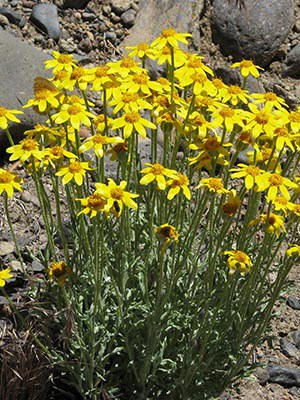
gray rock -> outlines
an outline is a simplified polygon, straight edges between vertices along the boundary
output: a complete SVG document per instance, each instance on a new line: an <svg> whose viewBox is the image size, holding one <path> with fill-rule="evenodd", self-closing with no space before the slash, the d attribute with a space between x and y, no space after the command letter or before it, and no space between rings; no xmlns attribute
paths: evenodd
<svg viewBox="0 0 300 400"><path fill-rule="evenodd" d="M299 354L299 352L295 345L285 338L281 339L280 340L280 345L282 353L287 357L291 358L293 357L297 357Z"/></svg>
<svg viewBox="0 0 300 400"><path fill-rule="evenodd" d="M59 45L60 45L60 49L62 52L73 53L76 49L76 44L74 43L72 38L68 38L70 39L61 39Z"/></svg>
<svg viewBox="0 0 300 400"><path fill-rule="evenodd" d="M21 262L17 260L12 260L11 262L10 260L9 266L13 272L22 272L23 270Z"/></svg>
<svg viewBox="0 0 300 400"><path fill-rule="evenodd" d="M300 387L300 369L295 369L278 366L270 366L272 367L268 367L268 369L269 377L268 382L272 383L276 383L286 387L294 387L292 386Z"/></svg>
<svg viewBox="0 0 300 400"><path fill-rule="evenodd" d="M10 241L1 241L0 244L0 256L5 256L14 252L15 248L15 246L14 242Z"/></svg>
<svg viewBox="0 0 300 400"><path fill-rule="evenodd" d="M190 32L193 36L193 41L199 40L199 18L204 8L204 0L191 0L187 2L180 0L139 0L139 10L136 17L135 23L129 34L122 43L122 47L124 50L126 46L134 46L142 42L149 43L151 42L160 35L162 30L169 27L173 27L179 32ZM128 53L127 49L124 54Z"/></svg>
<svg viewBox="0 0 300 400"><path fill-rule="evenodd" d="M267 369L265 368L259 367L255 370L254 374L257 379L258 379L259 383L263 385L264 384L268 381L269 377L269 374Z"/></svg>
<svg viewBox="0 0 300 400"><path fill-rule="evenodd" d="M243 58L252 60L256 63L262 66L268 65L287 36L293 24L294 14L294 0L244 0L245 7L240 8L235 6L235 1L213 0L212 21L213 38L214 42L220 44L223 53L227 55L232 55L235 59L239 60Z"/></svg>
<svg viewBox="0 0 300 400"><path fill-rule="evenodd" d="M63 8L65 9L67 8L84 9L89 2L91 0L64 0L63 4Z"/></svg>
<svg viewBox="0 0 300 400"><path fill-rule="evenodd" d="M136 12L134 10L130 9L128 11L124 12L121 16L121 21L123 25L127 28L131 28L134 24L136 16Z"/></svg>
<svg viewBox="0 0 300 400"><path fill-rule="evenodd" d="M42 272L45 268L43 264L38 261L34 260L31 264L28 269L34 272Z"/></svg>
<svg viewBox="0 0 300 400"><path fill-rule="evenodd" d="M40 4L34 5L30 18L31 21L51 38L56 41L59 39L61 31L60 26L58 19L58 15L57 6L53 4L47 4L44 3Z"/></svg>
<svg viewBox="0 0 300 400"><path fill-rule="evenodd" d="M300 310L300 299L298 297L294 296L290 296L287 298L287 302L286 302L288 306L296 310Z"/></svg>
<svg viewBox="0 0 300 400"><path fill-rule="evenodd" d="M294 47L293 47L289 53L288 52L285 62L284 60L283 72L283 76L289 76L293 77L300 76L300 43L299 43Z"/></svg>
<svg viewBox="0 0 300 400"><path fill-rule="evenodd" d="M32 86L34 77L39 76L51 76L50 71L46 72L43 65L44 61L51 57L47 54L27 44L4 30L0 29L0 57L1 61L0 78L2 85L0 93L0 105L8 109L17 109L22 110L22 106L33 96ZM32 129L35 124L44 122L45 118L37 114L31 109L24 109L24 115L17 115L22 122L18 124L13 123L9 124L11 134L17 142L20 138L25 130ZM3 151L7 145L6 134L0 128L0 149Z"/></svg>
<svg viewBox="0 0 300 400"><path fill-rule="evenodd" d="M17 25L22 28L25 24L25 20L20 14L13 10L8 8L2 7L0 7L0 14L4 15L8 19L10 23Z"/></svg>
<svg viewBox="0 0 300 400"><path fill-rule="evenodd" d="M299 394L299 389L297 387L293 387L291 388L290 388L288 392L293 396L298 396L300 393Z"/></svg>
<svg viewBox="0 0 300 400"><path fill-rule="evenodd" d="M86 37L82 39L78 45L78 48L84 52L85 53L89 53L92 49L93 48L91 40L87 37Z"/></svg>
<svg viewBox="0 0 300 400"><path fill-rule="evenodd" d="M130 8L133 3L133 1L131 0L111 0L111 7L112 9L115 13L116 14L120 16L121 14L130 9Z"/></svg>
<svg viewBox="0 0 300 400"><path fill-rule="evenodd" d="M105 38L111 42L114 43L116 41L117 37L116 33L112 31L111 33L110 31L105 33Z"/></svg>
<svg viewBox="0 0 300 400"><path fill-rule="evenodd" d="M1 14L0 15L0 25L1 27L5 27L10 25L9 21L7 17Z"/></svg>
<svg viewBox="0 0 300 400"><path fill-rule="evenodd" d="M88 21L89 22L93 21L98 17L94 14L96 13L90 12L83 12L82 16L82 20L84 21Z"/></svg>
<svg viewBox="0 0 300 400"><path fill-rule="evenodd" d="M300 348L300 330L293 332L292 337L295 345L299 350Z"/></svg>

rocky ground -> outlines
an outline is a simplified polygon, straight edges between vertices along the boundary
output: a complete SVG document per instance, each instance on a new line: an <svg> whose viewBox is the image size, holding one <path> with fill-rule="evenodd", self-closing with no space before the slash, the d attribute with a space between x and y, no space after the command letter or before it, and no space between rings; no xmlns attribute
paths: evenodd
<svg viewBox="0 0 300 400"><path fill-rule="evenodd" d="M124 44L138 37L142 40L151 36L155 29L147 29L147 23L151 19L149 15L145 15L149 4L153 5L156 1L110 0L93 0L89 1L71 0L38 1L34 0L0 0L0 27L36 47L50 53L53 49L63 52L73 53L82 63L91 65L118 59L123 54ZM285 12L274 15L277 20L267 29L273 29L271 42L255 49L256 42L249 41L248 47L234 49L230 47L235 38L243 35L242 29L229 31L224 28L235 26L223 24L222 18L232 12L232 22L248 20L257 1L238 1L237 8L234 1L219 0L211 1L189 1L199 9L195 19L187 13L176 19L180 27L190 28L194 35L193 51L197 51L204 56L206 63L213 68L216 74L228 82L233 82L239 78L230 70L229 65L234 58L248 49L251 58L260 57L260 52L265 55L260 59L265 69L261 79L261 87L254 90L273 91L283 97L292 108L300 104L300 0L291 1L260 1L269 4L269 9L285 4ZM257 350L253 361L259 362L268 368L258 368L255 373L221 396L222 400L233 400L238 399L249 400L259 397L265 400L297 400L300 395L300 332L299 328L300 298L300 289L299 266L295 265L290 275L290 284L274 310L276 316L271 325L270 338ZM46 244L39 204L29 181L24 192L15 196L10 204L12 219L22 251L28 253L27 261L36 276L43 273L43 266L31 257L30 253L42 248ZM15 249L5 219L0 219L0 262L5 266L10 266L14 272L20 271L21 265L16 259ZM175 9L181 7L178 1L162 2L161 8L169 5L169 10L152 15L159 15L156 25L171 24ZM4 298L0 296L0 346L9 326L9 311ZM21 299L20 293L25 289L26 282L19 278L12 280L9 285L12 297L16 302ZM263 24L250 31L254 35L266 28ZM245 43L246 39L242 37L240 43ZM144 25L145 31L139 28ZM278 41L274 50L274 42ZM266 43L269 37L266 33Z"/></svg>

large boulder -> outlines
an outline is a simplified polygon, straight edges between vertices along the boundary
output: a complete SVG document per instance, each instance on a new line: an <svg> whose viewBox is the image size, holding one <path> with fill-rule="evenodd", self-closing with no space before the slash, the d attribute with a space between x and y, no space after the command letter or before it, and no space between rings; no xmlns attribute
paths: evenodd
<svg viewBox="0 0 300 400"><path fill-rule="evenodd" d="M294 0L244 0L242 7L237 7L235 1L213 0L212 21L213 38L214 42L220 44L222 52L226 55L232 55L235 60L250 59L262 66L268 65L287 36L293 24L294 16Z"/></svg>
<svg viewBox="0 0 300 400"><path fill-rule="evenodd" d="M36 76L50 76L50 72L45 71L44 66L44 61L51 58L51 56L23 42L12 34L0 29L0 57L1 61L0 76L1 85L0 96L0 105L8 109L17 109L22 110L22 105L26 104L29 99L33 97L33 81ZM16 124L12 123L9 125L11 134L17 139L21 137L24 131L32 128L37 123L42 121L40 116L31 109L23 109L24 114L17 117L22 120L20 124ZM6 145L6 134L0 128L0 153Z"/></svg>

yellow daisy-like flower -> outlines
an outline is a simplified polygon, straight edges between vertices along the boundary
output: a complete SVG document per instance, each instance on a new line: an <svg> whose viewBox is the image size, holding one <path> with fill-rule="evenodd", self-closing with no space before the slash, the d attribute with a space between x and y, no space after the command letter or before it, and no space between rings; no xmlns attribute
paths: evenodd
<svg viewBox="0 0 300 400"><path fill-rule="evenodd" d="M109 106L115 106L113 113L116 114L122 109L126 112L128 112L132 111L136 112L140 109L152 109L152 105L144 99L140 97L138 93L133 92L126 92L121 95L121 96L114 99L109 103Z"/></svg>
<svg viewBox="0 0 300 400"><path fill-rule="evenodd" d="M214 125L212 122L207 120L203 115L203 114L197 111L194 111L189 115L188 124L191 130L192 131L196 131L199 138L203 138L207 135L208 131L213 129ZM192 150L196 150L198 149L194 149Z"/></svg>
<svg viewBox="0 0 300 400"><path fill-rule="evenodd" d="M239 196L236 194L236 190L233 189L229 191L227 202L222 205L222 211L227 215L230 217L233 217L239 209L241 204L241 200Z"/></svg>
<svg viewBox="0 0 300 400"><path fill-rule="evenodd" d="M251 189L257 182L258 177L262 175L265 172L258 167L259 166L253 165L249 165L241 163L239 163L236 168L230 169L230 172L234 172L231 176L233 179L238 178L244 178L245 180L245 186L247 190Z"/></svg>
<svg viewBox="0 0 300 400"><path fill-rule="evenodd" d="M51 167L56 168L57 164L65 158L74 159L78 156L66 150L63 146L57 145L56 146L49 148L45 149L49 151L47 155L43 161L44 165L46 165L50 164Z"/></svg>
<svg viewBox="0 0 300 400"><path fill-rule="evenodd" d="M112 74L108 72L110 68L109 66L98 66L90 70L90 74L92 79L92 87L91 89L95 91L99 91L104 89L115 79Z"/></svg>
<svg viewBox="0 0 300 400"><path fill-rule="evenodd" d="M178 33L172 28L167 28L162 30L161 35L154 40L151 44L151 47L156 47L157 49L161 49L167 45L172 46L170 47L177 48L178 46L178 42L185 43L183 44L188 44L188 42L186 38L193 36L192 35L188 33Z"/></svg>
<svg viewBox="0 0 300 400"><path fill-rule="evenodd" d="M251 97L256 100L254 100L253 103L258 104L264 104L273 107L277 109L281 109L284 107L288 107L284 100L285 99L283 99L272 92L267 92L265 93L257 93L251 94Z"/></svg>
<svg viewBox="0 0 300 400"><path fill-rule="evenodd" d="M23 163L31 157L33 157L39 160L41 160L47 153L47 151L43 150L41 150L41 146L40 145L36 140L29 138L25 138L16 145L14 145L6 149L7 153L11 154L10 158L9 159L10 161L14 161L20 159Z"/></svg>
<svg viewBox="0 0 300 400"><path fill-rule="evenodd" d="M103 135L99 134L95 134L84 141L79 148L79 152L81 153L86 152L93 148L94 152L96 156L101 158L104 156L104 152L105 148L106 147L110 144L116 144L122 141L122 138L118 137L110 137Z"/></svg>
<svg viewBox="0 0 300 400"><path fill-rule="evenodd" d="M219 194L224 194L229 193L229 190L225 188L224 187L223 183L221 178L218 178L213 177L209 178L205 178L200 181L199 185L196 186L196 189L203 187L207 187L211 193L212 192Z"/></svg>
<svg viewBox="0 0 300 400"><path fill-rule="evenodd" d="M276 127L276 121L275 117L272 113L272 109L268 106L264 106L264 108L260 109L254 103L249 103L248 106L251 112L252 113L247 113L247 121L245 129L248 130L252 129L252 135L255 139L262 133L266 133L271 138Z"/></svg>
<svg viewBox="0 0 300 400"><path fill-rule="evenodd" d="M107 201L105 197L104 198L101 194L94 192L96 193L92 194L86 198L80 199L75 199L76 201L80 201L82 206L84 207L77 215L85 214L84 215L90 214L90 218L94 218L99 212L105 212L105 208L107 204Z"/></svg>
<svg viewBox="0 0 300 400"><path fill-rule="evenodd" d="M106 152L107 155L110 155L110 159L111 161L120 160L120 161L125 159L128 148L128 143L126 140L122 140Z"/></svg>
<svg viewBox="0 0 300 400"><path fill-rule="evenodd" d="M115 74L120 75L120 77L124 79L125 78L129 75L133 73L139 73L143 71L143 70L139 65L139 63L135 62L135 61L128 57L126 57L121 60L117 62L111 62L106 65L110 68L107 72L108 74L115 75Z"/></svg>
<svg viewBox="0 0 300 400"><path fill-rule="evenodd" d="M69 165L60 169L56 174L56 176L63 176L62 182L64 185L68 183L73 179L74 179L77 185L81 186L83 182L83 179L85 175L88 170L92 170L93 169L89 167L89 162L81 162L75 159L76 160L70 160L70 161Z"/></svg>
<svg viewBox="0 0 300 400"><path fill-rule="evenodd" d="M53 72L54 74L60 71L64 70L70 73L72 73L73 69L76 65L76 60L73 59L73 55L67 54L62 54L56 51L52 51L52 55L54 58L54 60L49 60L45 61L45 69L49 69L53 68Z"/></svg>
<svg viewBox="0 0 300 400"><path fill-rule="evenodd" d="M264 70L264 69L258 66L254 65L254 63L250 60L243 60L239 62L237 62L231 65L231 68L240 68L240 71L243 77L248 77L249 74L256 78L258 78L260 74L259 71L260 70Z"/></svg>
<svg viewBox="0 0 300 400"><path fill-rule="evenodd" d="M236 85L229 85L219 90L219 95L222 99L222 102L226 103L229 102L233 105L235 106L240 102L247 104L250 97L247 93L249 92Z"/></svg>
<svg viewBox="0 0 300 400"><path fill-rule="evenodd" d="M126 46L126 49L132 50L128 55L128 57L137 57L141 59L145 59L147 57L152 58L153 56L153 50L148 43L141 43L136 46Z"/></svg>
<svg viewBox="0 0 300 400"><path fill-rule="evenodd" d="M4 287L6 283L6 279L7 280L13 277L13 273L12 275L11 270L10 268L7 268L3 270L0 270L0 287Z"/></svg>
<svg viewBox="0 0 300 400"><path fill-rule="evenodd" d="M212 96L216 94L216 90L214 85L211 80L207 78L204 74L198 72L194 72L196 73L190 75L184 76L179 79L179 85L183 87L186 87L192 85L193 89L193 93L197 96L203 93L208 93Z"/></svg>
<svg viewBox="0 0 300 400"><path fill-rule="evenodd" d="M79 130L81 124L88 126L91 126L91 119L96 118L93 114L86 110L85 106L79 103L72 104L63 104L60 111L52 116L52 117L56 124L63 124L68 121L76 130Z"/></svg>
<svg viewBox="0 0 300 400"><path fill-rule="evenodd" d="M166 46L160 49L156 48L152 48L153 54L150 58L155 59L158 65L163 65L161 64L167 63L171 66L173 62L175 68L177 68L181 66L186 62L187 58L186 53L179 48L172 48L167 45Z"/></svg>
<svg viewBox="0 0 300 400"><path fill-rule="evenodd" d="M212 117L215 126L219 126L220 127L225 126L225 127L228 132L232 132L233 129L235 125L239 125L240 127L244 127L244 117L242 112L238 110L225 105L223 107L212 111Z"/></svg>
<svg viewBox="0 0 300 400"><path fill-rule="evenodd" d="M57 282L60 286L64 285L68 275L70 275L72 271L65 261L60 261L58 262L52 262L47 270L48 277L51 282L57 281Z"/></svg>
<svg viewBox="0 0 300 400"><path fill-rule="evenodd" d="M266 196L267 201L270 202L272 201L275 211L281 211L286 215L288 211L291 211L293 207L293 203L289 202L285 197L281 196L277 196L271 200L269 196Z"/></svg>
<svg viewBox="0 0 300 400"><path fill-rule="evenodd" d="M178 173L174 170L168 169L166 168L162 165L158 163L153 164L147 163L144 164L149 166L141 170L141 173L146 174L140 179L140 184L144 185L148 185L150 183L154 181L156 181L158 189L161 190L165 190L166 186L166 181L165 177L170 177L168 178L176 179Z"/></svg>
<svg viewBox="0 0 300 400"><path fill-rule="evenodd" d="M230 256L227 260L227 265L229 269L229 275L232 275L238 270L242 276L244 276L248 273L250 272L252 264L250 257L244 252L239 250L233 250L229 251L225 251L224 254Z"/></svg>
<svg viewBox="0 0 300 400"><path fill-rule="evenodd" d="M295 204L291 203L291 210L296 216L300 217L300 206L299 202L297 205L297 203Z"/></svg>
<svg viewBox="0 0 300 400"><path fill-rule="evenodd" d="M300 246L296 244L291 244L289 248L287 249L286 254L289 257L295 256L300 257Z"/></svg>
<svg viewBox="0 0 300 400"><path fill-rule="evenodd" d="M14 115L19 114L23 114L23 112L22 111L14 110L9 110L4 107L0 106L0 128L4 130L7 129L9 121L10 121L18 123L21 121Z"/></svg>
<svg viewBox="0 0 300 400"><path fill-rule="evenodd" d="M274 199L278 195L278 191L288 200L290 199L290 195L287 188L297 188L297 185L286 177L284 177L277 173L272 173L266 172L259 176L256 180L257 186L257 191L259 192L268 189L268 193L267 196L270 201Z"/></svg>
<svg viewBox="0 0 300 400"><path fill-rule="evenodd" d="M177 230L174 226L167 224L162 224L155 229L155 232L163 243L163 249L165 249L173 242L177 243L179 235Z"/></svg>
<svg viewBox="0 0 300 400"><path fill-rule="evenodd" d="M285 232L284 219L280 216L276 214L272 213L268 213L270 214L262 214L256 219L251 221L249 224L250 227L256 225L260 223L264 224L265 228L266 233L275 233L277 237L278 236L282 233L280 232Z"/></svg>
<svg viewBox="0 0 300 400"><path fill-rule="evenodd" d="M74 91L74 87L78 87L81 90L86 90L88 83L92 81L94 79L90 69L85 68L80 66L79 67L75 66L71 74L68 74L62 82L62 88L70 91Z"/></svg>
<svg viewBox="0 0 300 400"><path fill-rule="evenodd" d="M184 77L189 76L196 74L200 74L204 75L208 74L212 76L213 76L213 72L212 69L207 66L203 63L203 57L200 56L196 54L190 54L186 53L187 57L187 60L184 65L175 71L175 77L179 80L183 79Z"/></svg>
<svg viewBox="0 0 300 400"><path fill-rule="evenodd" d="M171 179L167 181L167 186L171 187L170 188L170 189L167 196L168 200L171 200L182 191L185 197L189 200L191 199L191 194L190 190L188 186L189 184L189 180L186 176L181 173L178 172L176 178Z"/></svg>
<svg viewBox="0 0 300 400"><path fill-rule="evenodd" d="M4 192L6 192L8 197L11 198L13 195L14 189L21 191L22 191L22 187L21 186L22 180L12 173L4 169L0 168L0 195Z"/></svg>
<svg viewBox="0 0 300 400"><path fill-rule="evenodd" d="M123 136L126 140L130 136L134 130L138 132L142 137L146 138L146 131L145 127L152 129L156 129L156 125L148 120L142 117L138 112L134 111L129 111L119 118L113 119L112 128L115 129L123 128Z"/></svg>
<svg viewBox="0 0 300 400"><path fill-rule="evenodd" d="M124 205L137 211L138 206L136 202L132 199L139 197L139 195L130 193L124 190L127 185L127 181L121 181L118 186L110 177L108 180L108 184L106 185L102 183L96 183L95 185L96 189L95 194L98 194L102 196L106 199L107 203L103 211L111 212L118 217L122 214L123 206Z"/></svg>
<svg viewBox="0 0 300 400"><path fill-rule="evenodd" d="M29 100L23 107L24 108L34 107L35 110L41 113L43 113L51 109L55 109L59 107L59 102L58 97L59 93L60 92L51 90L45 89L43 89L36 92L34 98Z"/></svg>
<svg viewBox="0 0 300 400"><path fill-rule="evenodd" d="M129 76L122 86L123 89L127 91L135 93L140 93L144 95L151 95L152 91L157 92L163 92L163 89L161 85L156 81L151 81L149 76L145 73L143 72L139 72L141 73L135 73Z"/></svg>

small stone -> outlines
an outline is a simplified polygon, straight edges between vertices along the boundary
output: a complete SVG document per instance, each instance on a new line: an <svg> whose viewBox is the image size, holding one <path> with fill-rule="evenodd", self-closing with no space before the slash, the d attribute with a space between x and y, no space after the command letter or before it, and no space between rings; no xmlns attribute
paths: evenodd
<svg viewBox="0 0 300 400"><path fill-rule="evenodd" d="M72 53L76 50L76 46L74 42L73 44L73 39L69 38L71 39L64 40L66 39L61 39L59 45L60 43L60 50L67 53Z"/></svg>
<svg viewBox="0 0 300 400"><path fill-rule="evenodd" d="M121 19L119 15L118 17L115 13L111 13L110 16L109 15L111 21L116 24L119 22L120 22Z"/></svg>
<svg viewBox="0 0 300 400"><path fill-rule="evenodd" d="M30 20L51 38L56 41L59 39L61 31L60 26L58 19L58 13L56 5L52 4L41 3L34 6L30 18Z"/></svg>
<svg viewBox="0 0 300 400"><path fill-rule="evenodd" d="M135 22L136 14L134 10L129 9L128 11L124 12L121 16L121 21L123 25L127 28L129 28L133 26Z"/></svg>
<svg viewBox="0 0 300 400"><path fill-rule="evenodd" d="M265 384L268 380L269 378L269 374L267 369L265 368L259 367L255 370L254 374L255 376L258 380L261 385Z"/></svg>
<svg viewBox="0 0 300 400"><path fill-rule="evenodd" d="M1 14L0 15L0 26L5 27L5 26L9 26L10 25L9 21L7 17Z"/></svg>
<svg viewBox="0 0 300 400"><path fill-rule="evenodd" d="M288 392L293 396L298 396L300 394L298 388L294 386L291 388L290 388Z"/></svg>
<svg viewBox="0 0 300 400"><path fill-rule="evenodd" d="M39 202L37 198L28 191L26 190L24 190L21 194L20 199L26 203L32 203L36 205L39 205Z"/></svg>
<svg viewBox="0 0 300 400"><path fill-rule="evenodd" d="M102 11L103 15L108 16L110 15L111 11L111 7L108 5L106 5L102 7Z"/></svg>
<svg viewBox="0 0 300 400"><path fill-rule="evenodd" d="M126 11L129 10L132 4L132 0L111 0L111 7L114 12L118 15L120 15Z"/></svg>
<svg viewBox="0 0 300 400"><path fill-rule="evenodd" d="M287 303L287 305L293 309L298 310L300 310L300 299L295 296L289 296L286 303Z"/></svg>
<svg viewBox="0 0 300 400"><path fill-rule="evenodd" d="M92 44L91 40L87 37L83 39L82 39L78 45L79 46L77 47L85 53L89 53L92 49Z"/></svg>
<svg viewBox="0 0 300 400"><path fill-rule="evenodd" d="M6 8L4 7L0 7L0 14L6 16L10 23L14 24L18 26L23 27L25 24L25 19L18 13L11 9Z"/></svg>
<svg viewBox="0 0 300 400"><path fill-rule="evenodd" d="M16 260L12 260L11 262L10 260L9 266L13 272L21 272L23 271L22 264L20 261Z"/></svg>
<svg viewBox="0 0 300 400"><path fill-rule="evenodd" d="M87 4L88 4L90 0L64 0L63 4L63 8L65 9L67 8L84 9Z"/></svg>
<svg viewBox="0 0 300 400"><path fill-rule="evenodd" d="M15 248L15 246L14 242L10 241L1 241L0 244L0 256L5 256L14 252Z"/></svg>
<svg viewBox="0 0 300 400"><path fill-rule="evenodd" d="M272 383L276 383L286 387L294 387L292 386L300 387L300 369L295 369L278 366L269 366L268 369L269 377L268 382Z"/></svg>
<svg viewBox="0 0 300 400"><path fill-rule="evenodd" d="M298 19L296 19L293 29L295 31L293 32L300 33L300 20Z"/></svg>
<svg viewBox="0 0 300 400"><path fill-rule="evenodd" d="M280 340L280 344L282 352L284 355L290 358L293 357L297 357L299 354L298 350L290 341L285 338L281 339Z"/></svg>
<svg viewBox="0 0 300 400"><path fill-rule="evenodd" d="M299 350L300 348L300 330L296 330L298 331L293 332L292 337L295 345Z"/></svg>
<svg viewBox="0 0 300 400"><path fill-rule="evenodd" d="M10 3L11 6L14 7L15 7L19 4L20 0L11 0Z"/></svg>
<svg viewBox="0 0 300 400"><path fill-rule="evenodd" d="M89 22L94 21L97 17L94 13L90 12L83 12L82 17L83 21L87 21Z"/></svg>
<svg viewBox="0 0 300 400"><path fill-rule="evenodd" d="M30 265L29 270L32 270L34 272L40 272L44 270L45 268L43 264L38 261L34 260L31 264L31 267Z"/></svg>
<svg viewBox="0 0 300 400"><path fill-rule="evenodd" d="M113 43L116 41L117 37L116 33L114 32L106 32L105 34L105 38Z"/></svg>

